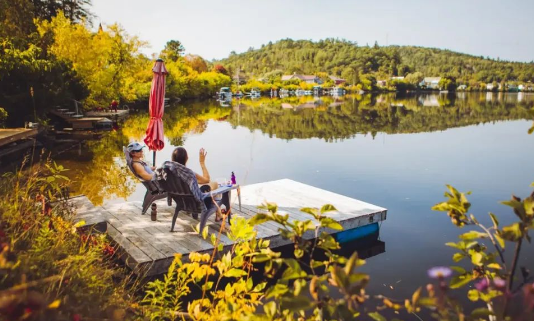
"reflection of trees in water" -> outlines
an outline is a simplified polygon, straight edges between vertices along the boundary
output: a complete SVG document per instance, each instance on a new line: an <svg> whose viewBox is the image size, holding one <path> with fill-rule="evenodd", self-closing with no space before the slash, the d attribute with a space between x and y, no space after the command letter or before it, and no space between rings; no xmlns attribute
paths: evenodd
<svg viewBox="0 0 534 321"><path fill-rule="evenodd" d="M163 120L165 135L173 146L182 146L188 133L202 133L206 129L208 120L226 120L234 127L241 125L253 130L258 129L270 135L285 139L302 138L319 138L329 141L351 138L358 133L374 135L378 132L395 133L413 133L439 130L499 120L529 119L528 110L534 106L534 96L520 102L508 99L490 98L475 94L458 98L445 96L429 97L418 96L398 97L391 95L372 96L368 95L337 98L323 97L319 99L298 97L291 97L281 100L262 99L233 102L233 108L221 108L213 101L191 102L166 109ZM136 180L125 166L122 148L133 140L140 140L144 137L149 118L148 112L131 115L124 123L121 130L104 135L100 140L86 142L83 149L83 157L71 155L70 160L59 160L61 164L70 169L69 177L73 180L73 190L84 194L96 205L100 205L106 198L126 198L134 191ZM435 104L437 100L437 106L429 107L428 104Z"/></svg>
<svg viewBox="0 0 534 321"><path fill-rule="evenodd" d="M320 138L328 141L351 138L358 133L375 135L378 131L392 134L425 132L501 120L529 119L528 110L534 106L534 96L527 100L511 102L505 99L488 100L486 95L472 94L458 98L453 95L432 95L397 97L393 95L367 96L349 96L333 103L330 97L321 98L323 108L300 108L296 103L290 104L285 101L264 102L257 107L252 104L244 108L240 107L240 114L233 113L228 120L234 126L241 125L253 130L258 129L272 136L284 139L303 138Z"/></svg>
<svg viewBox="0 0 534 321"><path fill-rule="evenodd" d="M204 102L190 102L185 105L178 105L165 109L163 120L165 137L170 140L171 144L175 146L183 145L184 141L184 135L188 133L202 133L207 127L207 121L211 119L222 119L227 117L230 113L231 109L220 108L213 102ZM136 140L140 141L144 138L147 125L149 120L149 116L147 112L131 115L124 123L122 130L125 136L132 140Z"/></svg>
<svg viewBox="0 0 534 321"><path fill-rule="evenodd" d="M127 198L135 189L136 179L125 165L122 148L132 140L141 141L144 137L149 118L148 113L132 114L124 123L121 130L104 135L101 140L87 141L84 145L83 158L77 156L75 160L64 160L60 163L70 170L69 177L73 180L72 189L86 195L94 205L101 205L105 199L116 198ZM207 120L214 119L222 119L230 115L230 110L217 107L213 104L199 103L188 103L187 107L179 106L166 109L163 120L165 131L165 135L173 146L182 146L185 140L184 135L188 133L203 133L207 126Z"/></svg>
<svg viewBox="0 0 534 321"><path fill-rule="evenodd" d="M84 194L96 205L101 205L105 199L114 198L127 198L133 191L135 186L125 165L122 150L122 146L128 142L128 138L124 136L121 132L112 132L104 136L99 140L85 142L82 148L82 157L72 158L58 161L64 166L70 170L66 173L72 181L71 187L75 192Z"/></svg>

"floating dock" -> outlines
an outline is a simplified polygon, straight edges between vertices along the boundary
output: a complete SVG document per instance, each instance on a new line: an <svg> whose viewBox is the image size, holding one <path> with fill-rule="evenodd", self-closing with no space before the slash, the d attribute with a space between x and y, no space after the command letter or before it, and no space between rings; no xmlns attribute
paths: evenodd
<svg viewBox="0 0 534 321"><path fill-rule="evenodd" d="M85 227L107 232L110 238L117 244L121 258L136 274L148 276L165 273L173 260L175 253L181 253L186 261L190 252L210 253L214 250L212 244L196 233L193 228L199 222L184 212L179 213L174 233L169 231L175 206L168 206L166 199L157 201L158 207L157 221L151 221L150 210L145 215L141 215L141 202L127 202L99 207L94 207L84 195L70 200L77 212L76 221L85 221ZM364 233L377 233L378 223L386 219L387 209L377 206L301 183L287 179L273 181L245 186L241 186L241 211L238 204L236 192L232 193L232 216L251 218L260 211L257 207L266 201L278 204L278 213L288 214L290 220L301 220L313 219L313 217L299 211L304 207L313 207L320 208L326 204L333 204L337 210L325 214L340 223L345 231L324 230L332 234L340 235L358 228ZM273 222L266 222L255 227L257 234L257 238L270 240L270 246L274 248L289 244L289 240L284 240L278 230L280 225ZM209 233L218 233L221 223L214 222L215 214L208 221ZM230 249L233 243L222 233L220 240L226 250ZM310 230L304 237L310 239L316 236ZM351 235L344 235L345 239Z"/></svg>

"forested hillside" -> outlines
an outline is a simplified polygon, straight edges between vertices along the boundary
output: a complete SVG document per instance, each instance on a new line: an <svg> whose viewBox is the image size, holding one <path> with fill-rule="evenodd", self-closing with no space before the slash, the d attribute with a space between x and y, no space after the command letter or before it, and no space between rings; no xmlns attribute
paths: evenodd
<svg viewBox="0 0 534 321"><path fill-rule="evenodd" d="M507 81L534 82L534 62L527 63L503 61L477 56L458 53L447 50L408 46L390 46L382 47L377 44L373 46L360 46L356 43L344 40L328 39L317 41L284 39L274 43L270 42L259 49L251 49L244 53L238 54L232 53L229 57L218 62L235 73L237 69L250 76L267 78L278 75L295 73L312 74L326 73L344 78L350 83L358 83L361 75L373 75L377 79L386 79L392 76L406 76L408 81L414 83L424 77L438 76L455 78L458 83L473 84L477 82L486 83Z"/></svg>

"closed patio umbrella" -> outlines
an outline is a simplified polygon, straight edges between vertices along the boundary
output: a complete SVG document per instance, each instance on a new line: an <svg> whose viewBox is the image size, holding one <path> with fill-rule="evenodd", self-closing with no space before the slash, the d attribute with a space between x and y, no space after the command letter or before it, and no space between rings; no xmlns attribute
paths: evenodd
<svg viewBox="0 0 534 321"><path fill-rule="evenodd" d="M164 63L162 59L157 59L153 68L153 79L150 93L149 104L149 110L150 120L146 132L146 136L143 140L149 149L153 151L153 166L155 166L156 158L156 152L164 148L164 135L162 118L164 111L165 85L165 79L167 72Z"/></svg>

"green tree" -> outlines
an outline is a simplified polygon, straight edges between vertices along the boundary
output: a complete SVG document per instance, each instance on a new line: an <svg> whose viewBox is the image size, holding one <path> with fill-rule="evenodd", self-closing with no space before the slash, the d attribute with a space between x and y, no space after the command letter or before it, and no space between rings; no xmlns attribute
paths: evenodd
<svg viewBox="0 0 534 321"><path fill-rule="evenodd" d="M89 21L93 16L88 9L91 5L91 0L29 0L33 5L35 17L39 19L50 20L56 16L61 12L70 20L74 22L80 22L84 20Z"/></svg>
<svg viewBox="0 0 534 321"><path fill-rule="evenodd" d="M161 57L165 60L169 60L176 61L182 57L185 51L185 49L181 42L177 40L171 40L167 42L165 47L161 53Z"/></svg>

